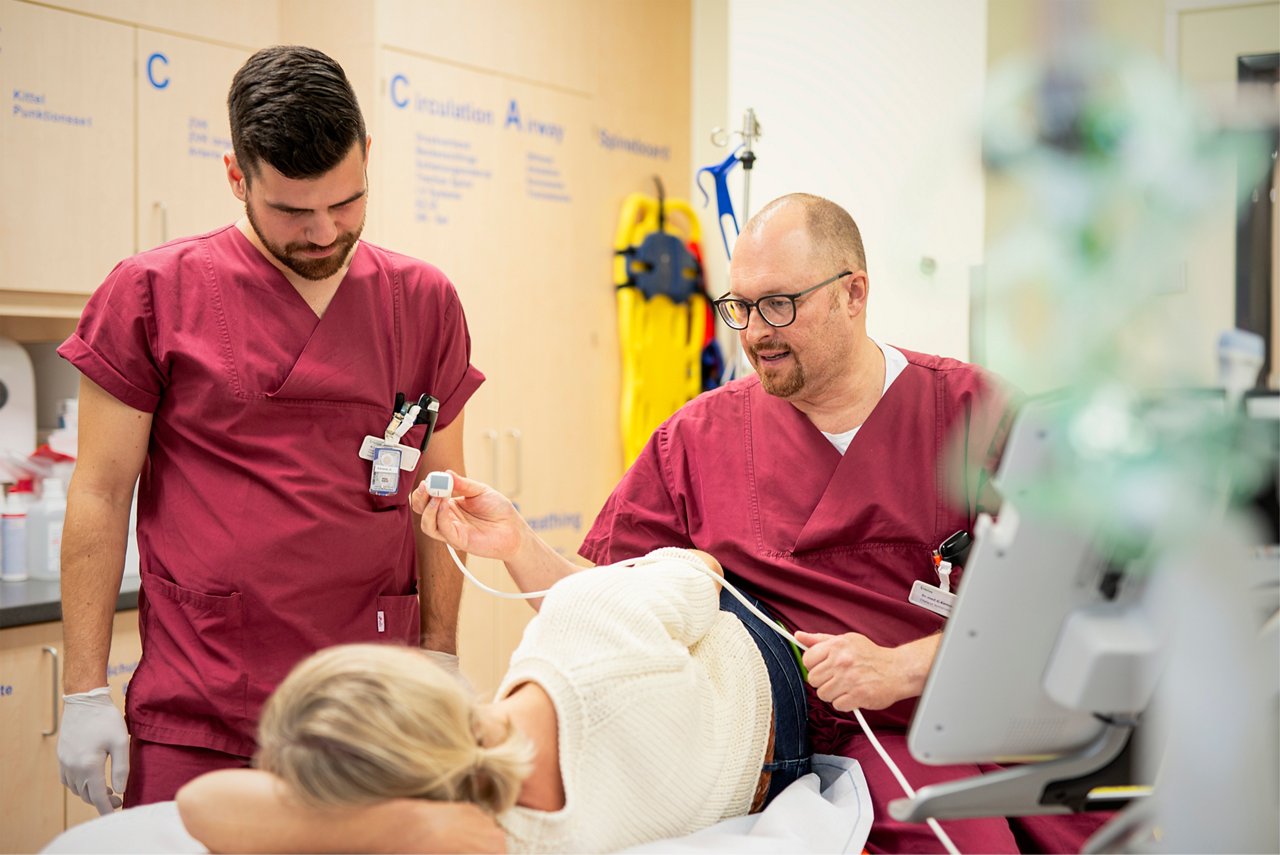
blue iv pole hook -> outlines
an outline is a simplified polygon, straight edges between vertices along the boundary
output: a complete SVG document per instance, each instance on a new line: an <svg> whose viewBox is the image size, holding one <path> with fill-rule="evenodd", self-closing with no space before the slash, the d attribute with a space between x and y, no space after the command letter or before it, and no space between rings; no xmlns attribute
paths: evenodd
<svg viewBox="0 0 1280 855"><path fill-rule="evenodd" d="M754 143L761 135L760 125L752 108L747 108L743 116L742 130L732 132L742 138L742 143L721 163L699 169L696 178L706 206L708 199L707 193L701 184L702 172L710 173L715 182L718 212L718 221L727 259L732 257L725 227L724 218L728 216L733 225L735 237L740 233L727 183L728 174L738 162L743 167L742 192L742 209L744 221L750 217L750 184L751 174L756 158ZM730 135L718 127L712 130L711 140L717 147L726 145Z"/></svg>
<svg viewBox="0 0 1280 855"><path fill-rule="evenodd" d="M709 173L714 181L718 214L718 223L727 257L732 257L725 228L725 216L731 221L736 239L739 229L727 183L727 175L741 160L738 153L742 148L741 144L725 159L717 165L699 168L696 178L698 188L702 194L704 207L709 203L709 195L701 183L703 173Z"/></svg>

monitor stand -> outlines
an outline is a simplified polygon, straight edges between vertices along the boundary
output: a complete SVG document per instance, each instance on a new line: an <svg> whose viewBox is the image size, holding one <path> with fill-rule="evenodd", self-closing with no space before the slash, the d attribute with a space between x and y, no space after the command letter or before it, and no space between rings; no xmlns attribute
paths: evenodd
<svg viewBox="0 0 1280 855"><path fill-rule="evenodd" d="M1113 809L1121 807L1133 797L1147 794L1150 788L1126 786L1133 782L1127 758L1130 741L1134 728L1132 724L1109 724L1092 742L1077 750L1053 759L1010 767L993 773L922 787L913 798L894 799L889 806L891 816L901 822L924 822L927 818L948 819L1070 813L1083 809ZM1110 785L1125 785L1124 796L1091 800L1088 795L1091 790Z"/></svg>

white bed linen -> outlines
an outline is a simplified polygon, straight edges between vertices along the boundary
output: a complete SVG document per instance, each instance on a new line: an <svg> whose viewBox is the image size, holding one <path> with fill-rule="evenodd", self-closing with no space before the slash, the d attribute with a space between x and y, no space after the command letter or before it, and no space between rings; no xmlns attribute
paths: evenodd
<svg viewBox="0 0 1280 855"><path fill-rule="evenodd" d="M73 853L139 853L208 853L207 849L188 834L179 816L175 801L166 801L115 812L72 827L54 839L42 852Z"/></svg>
<svg viewBox="0 0 1280 855"><path fill-rule="evenodd" d="M871 826L872 810L865 780L857 763L846 758L818 754L814 758L814 772L792 783L760 814L726 820L688 836L649 843L626 851L636 853L729 852L742 853L860 853ZM186 832L173 801L119 811L72 828L55 838L42 852L51 853L208 853L203 846Z"/></svg>

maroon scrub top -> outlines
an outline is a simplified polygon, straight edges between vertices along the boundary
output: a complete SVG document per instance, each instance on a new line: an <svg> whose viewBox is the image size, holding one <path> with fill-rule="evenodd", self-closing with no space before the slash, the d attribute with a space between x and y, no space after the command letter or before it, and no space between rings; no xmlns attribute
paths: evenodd
<svg viewBox="0 0 1280 855"><path fill-rule="evenodd" d="M981 484L975 466L993 464L1004 432L1003 412L990 383L974 366L944 358L902 351L909 362L857 433L844 455L794 406L765 392L753 375L697 397L660 427L603 507L579 552L596 563L614 562L665 545L690 546L713 554L723 565L730 580L765 603L792 629L838 634L856 630L883 646L894 646L929 635L942 628L943 618L907 601L914 580L938 583L930 554L948 536L961 529L972 530ZM851 715L836 712L811 693L811 725L817 751L846 724L858 728ZM912 700L879 712L867 711L868 720L904 727L915 707ZM952 466L945 452L958 442L969 466Z"/></svg>
<svg viewBox="0 0 1280 855"><path fill-rule="evenodd" d="M1008 407L991 380L972 365L903 350L909 363L875 408L842 456L798 409L764 392L754 376L697 397L661 426L605 504L580 551L595 563L610 563L666 545L691 546L708 552L721 561L730 580L768 605L790 628L837 634L855 630L888 647L926 636L942 628L943 618L907 601L914 580L937 583L930 555L943 539L962 528L971 531L975 515L995 500L981 471L993 473L1008 430ZM855 758L866 776L875 819L866 847L871 852L938 852L941 846L925 824L896 822L888 814L887 803L903 793L850 714L835 711L809 688L810 733L815 751ZM961 852L1077 852L1110 814L952 820L942 823ZM917 702L911 698L882 711L863 711L885 748L915 787L990 772L993 765L924 766L909 755L905 731Z"/></svg>
<svg viewBox="0 0 1280 855"><path fill-rule="evenodd" d="M407 498L413 475L403 472L398 493L383 497L369 493L370 464L357 456L363 436L385 431L397 392L434 395L441 403L437 429L448 426L484 378L470 363L470 338L457 292L440 270L361 241L322 319L318 317L287 280L233 225L205 235L172 242L122 262L91 297L75 333L58 351L95 383L132 408L153 413L150 442L139 485L137 527L142 579L139 610L143 655L128 688L127 709L131 734L151 741L202 747L247 756L253 753L257 717L264 699L296 662L319 648L343 642L380 641L417 645L420 635L414 543ZM424 428L415 428L404 442L417 446Z"/></svg>

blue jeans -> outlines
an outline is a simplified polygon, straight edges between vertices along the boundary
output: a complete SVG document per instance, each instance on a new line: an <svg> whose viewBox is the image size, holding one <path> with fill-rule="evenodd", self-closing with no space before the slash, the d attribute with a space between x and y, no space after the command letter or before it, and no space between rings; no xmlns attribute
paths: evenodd
<svg viewBox="0 0 1280 855"><path fill-rule="evenodd" d="M720 609L738 617L755 641L767 668L772 690L774 721L774 746L772 757L767 757L761 773L770 773L770 782L764 801L765 806L787 786L810 771L811 750L807 725L807 704L805 687L793 649L789 642L751 613L727 590L721 590ZM747 598L764 613L770 614L757 600Z"/></svg>

